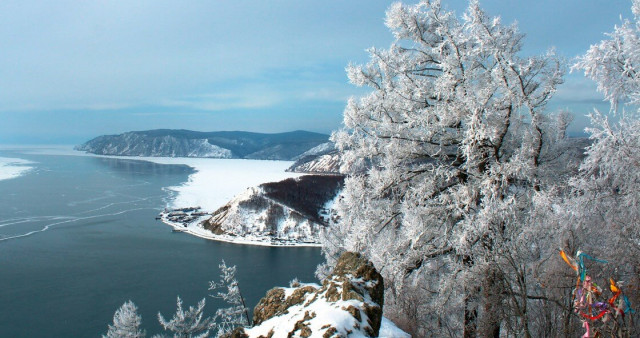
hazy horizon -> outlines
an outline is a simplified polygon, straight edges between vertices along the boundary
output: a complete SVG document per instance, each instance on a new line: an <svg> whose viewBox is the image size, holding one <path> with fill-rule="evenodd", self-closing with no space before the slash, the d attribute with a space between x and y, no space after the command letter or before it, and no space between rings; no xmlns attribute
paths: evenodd
<svg viewBox="0 0 640 338"><path fill-rule="evenodd" d="M349 85L344 69L350 63L364 63L368 61L367 47L387 48L394 39L384 24L384 14L392 0L308 3L288 0L268 3L258 2L229 3L202 1L185 3L168 1L89 3L66 2L44 5L38 2L5 2L0 5L0 15L4 24L0 29L0 42L4 47L0 62L0 144L78 144L100 135L152 129L184 129L200 131L238 130L269 133L303 130L327 134L340 127L347 97L364 94L367 90ZM516 21L524 34L523 55L542 54L552 46L569 61L599 41L623 18L631 18L630 1L586 2L576 0L524 2L486 0L479 3L490 16L499 15L507 24ZM577 115L569 134L579 135L588 123L584 116L595 108L609 109L592 82L575 73L567 75L551 103L548 110L567 109ZM467 1L444 1L443 5L462 15Z"/></svg>

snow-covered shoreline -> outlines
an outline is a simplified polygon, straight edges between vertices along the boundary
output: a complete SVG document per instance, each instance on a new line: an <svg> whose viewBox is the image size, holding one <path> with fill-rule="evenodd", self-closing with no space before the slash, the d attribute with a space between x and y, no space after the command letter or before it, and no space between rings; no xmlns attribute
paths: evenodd
<svg viewBox="0 0 640 338"><path fill-rule="evenodd" d="M280 239L264 236L252 236L240 237L228 235L217 235L202 227L201 224L208 219L211 215L203 215L185 223L173 221L169 219L170 211L160 213L160 220L164 223L170 226L175 230L189 234L198 237L211 240L236 244L275 247L319 247L322 245L318 243L305 243L288 240Z"/></svg>
<svg viewBox="0 0 640 338"><path fill-rule="evenodd" d="M177 158L155 157L130 157L108 156L112 158L143 160L160 164L179 164L186 165L194 169L195 173L190 175L188 181L179 186L167 187L166 189L176 192L176 196L168 207L172 209L185 208L199 206L206 212L210 213L225 205L237 195L249 188L268 182L276 182L291 177L296 177L302 175L284 171L294 162L286 161L252 160L240 159ZM198 237L209 240L238 244L274 247L321 247L319 243L298 242L290 239L282 239L264 236L248 236L240 237L228 235L217 235L199 225L210 216L203 216L185 225L181 223L173 222L164 215L160 215L162 222L182 232ZM99 157L105 156L93 155Z"/></svg>
<svg viewBox="0 0 640 338"><path fill-rule="evenodd" d="M189 176L188 181L178 186L166 187L166 189L176 192L175 198L166 206L171 209L188 208L195 206L201 207L204 212L211 213L226 204L236 196L249 188L268 182L274 182L302 175L284 171L294 162L286 161L231 159L171 158L161 157L133 157L107 156L111 158L142 160L160 164L182 164L193 168L195 172ZM211 216L203 216L185 225L181 223L173 222L161 213L161 221L175 229L194 236L209 240L236 244L275 247L320 247L320 243L307 243L264 236L250 236L240 237L228 235L217 235L208 230L203 228L200 224ZM99 157L106 156L93 155Z"/></svg>

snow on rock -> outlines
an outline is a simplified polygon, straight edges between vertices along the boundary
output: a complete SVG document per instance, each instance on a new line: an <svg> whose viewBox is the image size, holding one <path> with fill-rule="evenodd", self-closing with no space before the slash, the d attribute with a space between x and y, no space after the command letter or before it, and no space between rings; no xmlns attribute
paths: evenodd
<svg viewBox="0 0 640 338"><path fill-rule="evenodd" d="M269 291L254 309L254 327L236 330L233 337L383 337L395 337L404 338L410 336L382 317L383 291L383 279L370 262L357 253L347 252L340 257L332 274L323 281L322 285L312 284L302 284L295 288L275 288Z"/></svg>

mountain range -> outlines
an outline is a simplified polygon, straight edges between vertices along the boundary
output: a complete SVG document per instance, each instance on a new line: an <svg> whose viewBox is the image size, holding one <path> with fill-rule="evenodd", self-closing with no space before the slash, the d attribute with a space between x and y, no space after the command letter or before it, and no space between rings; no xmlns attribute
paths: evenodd
<svg viewBox="0 0 640 338"><path fill-rule="evenodd" d="M236 131L203 132L183 130L159 129L155 130L126 132L118 135L105 135L97 137L75 148L77 150L102 155L158 157L190 157L277 160L297 160L298 156L315 147L328 142L329 135L305 131L296 131L271 134Z"/></svg>

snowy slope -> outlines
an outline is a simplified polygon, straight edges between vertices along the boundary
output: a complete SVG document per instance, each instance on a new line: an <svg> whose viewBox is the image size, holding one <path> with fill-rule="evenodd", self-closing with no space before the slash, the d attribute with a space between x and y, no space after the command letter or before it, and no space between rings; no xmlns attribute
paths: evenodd
<svg viewBox="0 0 640 338"><path fill-rule="evenodd" d="M254 187L237 196L226 205L216 211L204 227L216 234L227 234L240 237L252 236L263 237L270 237L274 239L285 239L305 243L318 243L319 233L323 226L316 222L309 219L297 211L291 208L265 196L264 191L258 187Z"/></svg>
<svg viewBox="0 0 640 338"><path fill-rule="evenodd" d="M209 220L203 226L215 235L227 235L245 238L258 238L262 241L270 240L282 243L308 243L319 244L319 234L326 225L331 213L327 208L331 208L333 202L343 185L343 177L333 176L308 175L299 177L286 179L279 182L267 183L251 188L236 196L228 203L214 212Z"/></svg>
<svg viewBox="0 0 640 338"><path fill-rule="evenodd" d="M307 173L338 174L340 173L341 158L333 142L328 142L319 145L294 158L296 162L286 170L290 172Z"/></svg>
<svg viewBox="0 0 640 338"><path fill-rule="evenodd" d="M336 174L340 174L340 156L338 152L333 152L333 153L310 157L305 157L295 162L292 166L287 169L287 171L301 173L315 173Z"/></svg>
<svg viewBox="0 0 640 338"><path fill-rule="evenodd" d="M333 142L327 142L319 145L310 149L292 159L294 160L298 160L308 156L318 156L322 155L327 154L336 150L335 145Z"/></svg>

